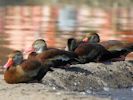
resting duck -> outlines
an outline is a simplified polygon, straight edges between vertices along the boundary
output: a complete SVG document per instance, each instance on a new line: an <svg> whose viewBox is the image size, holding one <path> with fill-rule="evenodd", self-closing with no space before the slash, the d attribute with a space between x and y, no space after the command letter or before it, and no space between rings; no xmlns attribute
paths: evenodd
<svg viewBox="0 0 133 100"><path fill-rule="evenodd" d="M37 61L33 60L25 60L23 59L23 55L21 51L16 50L14 51L10 54L7 62L4 66L5 70L6 69L4 73L4 80L8 83L12 84L19 83L27 82L38 81L38 82L41 81L41 80L47 72L47 71L46 67L43 67L41 63Z"/></svg>
<svg viewBox="0 0 133 100"><path fill-rule="evenodd" d="M100 36L96 33L89 33L91 34L87 34L85 38L82 40L85 42L94 43L98 43L105 47L106 49L111 50L121 50L123 48L128 47L132 45L133 45L133 43L126 42L117 40L112 40L104 41L100 42Z"/></svg>
<svg viewBox="0 0 133 100"><path fill-rule="evenodd" d="M62 50L55 48L47 48L47 46L46 42L42 39L39 39L35 41L32 46L34 50L34 52L32 52L28 58L29 59L35 59L42 63L42 64L46 66L47 65L50 69L51 67L58 68L66 68L66 66L65 65L78 63L81 61L78 61L77 56L74 52L73 52Z"/></svg>
<svg viewBox="0 0 133 100"><path fill-rule="evenodd" d="M123 55L127 55L128 53L133 51L133 45L126 48L124 48L118 51L119 50L115 50L109 51L101 45L99 44L93 43L83 42L77 43L75 39L74 38L70 40L72 41L70 42L68 42L68 47L69 51L72 51L77 54L81 62L82 60L82 63L95 62L111 61L115 61Z"/></svg>
<svg viewBox="0 0 133 100"><path fill-rule="evenodd" d="M132 48L133 43L125 42L126 41L112 40L104 41L100 42L100 36L96 33L89 33L91 34L87 34L85 38L82 40L85 42L94 43L98 43L105 47L106 49L110 51L114 50L118 50L119 51L125 48L125 49L129 47L130 49L130 45ZM128 54L130 54L132 51L128 52L126 54L122 55L117 59L116 58L116 62L118 59L118 61L125 60Z"/></svg>

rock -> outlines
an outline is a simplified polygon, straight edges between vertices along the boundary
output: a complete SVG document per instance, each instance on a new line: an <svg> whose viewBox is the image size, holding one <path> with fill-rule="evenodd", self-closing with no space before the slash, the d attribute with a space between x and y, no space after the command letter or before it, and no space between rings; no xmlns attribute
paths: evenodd
<svg viewBox="0 0 133 100"><path fill-rule="evenodd" d="M59 89L61 89L73 91L85 91L90 90L95 91L102 90L105 88L103 87L114 88L125 88L132 87L133 85L133 66L132 62L126 61L119 61L121 62L103 63L89 63L85 64L71 65L70 68L63 70L65 69L54 69L54 72L49 72L43 79L43 84L58 88Z"/></svg>

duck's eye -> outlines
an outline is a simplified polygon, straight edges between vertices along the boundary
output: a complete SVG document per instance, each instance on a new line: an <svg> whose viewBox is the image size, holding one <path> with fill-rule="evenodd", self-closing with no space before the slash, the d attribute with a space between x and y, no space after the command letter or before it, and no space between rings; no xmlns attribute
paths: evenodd
<svg viewBox="0 0 133 100"><path fill-rule="evenodd" d="M39 47L35 49L36 51L40 50L40 47Z"/></svg>
<svg viewBox="0 0 133 100"><path fill-rule="evenodd" d="M38 44L36 44L35 43L34 48L37 48L38 46Z"/></svg>
<svg viewBox="0 0 133 100"><path fill-rule="evenodd" d="M13 59L15 63L16 64L20 64L22 62L23 58L23 56L19 55L15 55L17 56L13 57Z"/></svg>
<svg viewBox="0 0 133 100"><path fill-rule="evenodd" d="M15 59L17 57L13 56L12 59Z"/></svg>
<svg viewBox="0 0 133 100"><path fill-rule="evenodd" d="M13 59L18 59L23 57L23 55L21 54L15 54L17 55L13 56Z"/></svg>

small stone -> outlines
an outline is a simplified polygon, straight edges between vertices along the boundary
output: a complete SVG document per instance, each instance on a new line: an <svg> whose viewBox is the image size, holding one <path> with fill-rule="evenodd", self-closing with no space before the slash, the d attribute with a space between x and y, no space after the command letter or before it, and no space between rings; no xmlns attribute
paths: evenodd
<svg viewBox="0 0 133 100"><path fill-rule="evenodd" d="M80 92L80 94L85 95L87 94L84 92Z"/></svg>
<svg viewBox="0 0 133 100"><path fill-rule="evenodd" d="M55 86L54 88L53 86L53 90L56 90Z"/></svg>
<svg viewBox="0 0 133 100"><path fill-rule="evenodd" d="M75 81L74 85L76 86L77 84Z"/></svg>
<svg viewBox="0 0 133 100"><path fill-rule="evenodd" d="M56 94L59 95L61 95L61 92L57 92Z"/></svg>
<svg viewBox="0 0 133 100"><path fill-rule="evenodd" d="M105 91L109 91L109 87L103 87L104 92Z"/></svg>
<svg viewBox="0 0 133 100"><path fill-rule="evenodd" d="M88 89L86 92L87 94L91 94L92 92L92 91Z"/></svg>

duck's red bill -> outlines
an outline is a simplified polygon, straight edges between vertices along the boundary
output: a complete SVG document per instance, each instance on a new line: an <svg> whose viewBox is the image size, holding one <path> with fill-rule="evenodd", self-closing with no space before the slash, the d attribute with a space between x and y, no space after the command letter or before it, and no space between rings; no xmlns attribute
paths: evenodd
<svg viewBox="0 0 133 100"><path fill-rule="evenodd" d="M81 41L86 42L88 41L88 40L87 36L86 38L85 38Z"/></svg>
<svg viewBox="0 0 133 100"><path fill-rule="evenodd" d="M13 62L12 58L9 58L5 65L3 67L6 69L12 66Z"/></svg>
<svg viewBox="0 0 133 100"><path fill-rule="evenodd" d="M29 47L23 50L24 55L25 54L28 54L35 51L36 50L32 47Z"/></svg>

